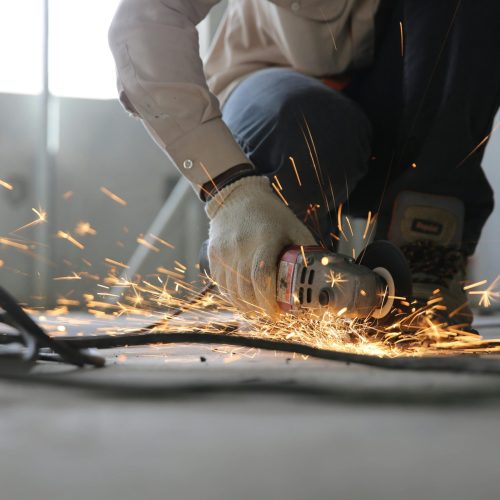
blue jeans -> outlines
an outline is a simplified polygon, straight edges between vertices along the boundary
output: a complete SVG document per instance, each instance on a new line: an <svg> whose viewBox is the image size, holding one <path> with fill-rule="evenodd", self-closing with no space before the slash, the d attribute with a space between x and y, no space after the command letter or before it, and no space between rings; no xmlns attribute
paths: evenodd
<svg viewBox="0 0 500 500"><path fill-rule="evenodd" d="M493 193L481 167L485 143L475 149L488 134L500 101L500 32L496 25L500 15L500 3L496 0L461 0L387 0L382 2L376 21L375 62L371 67L354 73L348 87L342 92L333 90L317 79L283 68L272 68L259 71L246 78L231 94L223 109L223 118L240 145L261 174L278 178L288 203L298 216L307 222L316 235L328 243L328 234L336 227L336 209L343 203L345 213L363 217L369 210L378 213L377 238L386 238L393 204L399 192L406 190L457 197L464 201L466 207L463 249L468 255L473 253L482 228L493 208ZM400 20L404 28L404 58L401 53Z"/></svg>

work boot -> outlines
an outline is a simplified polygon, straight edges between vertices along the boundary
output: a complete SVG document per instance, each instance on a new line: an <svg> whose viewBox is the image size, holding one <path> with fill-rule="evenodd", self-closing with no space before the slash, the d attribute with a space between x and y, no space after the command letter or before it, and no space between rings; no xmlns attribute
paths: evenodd
<svg viewBox="0 0 500 500"><path fill-rule="evenodd" d="M463 289L466 272L466 258L462 252L456 248L439 245L430 240L421 239L401 246L401 249L408 261L413 279L413 297L417 302L417 307L429 308L432 317L447 325L470 331L473 315L468 303L466 293Z"/></svg>
<svg viewBox="0 0 500 500"><path fill-rule="evenodd" d="M468 303L467 295L463 288L466 275L467 257L461 250L464 215L464 206L462 201L456 198L404 191L396 198L389 233L389 239L400 247L408 261L413 276L413 299L417 302L411 305L417 308L422 307L428 310L428 315L443 326L449 326L466 331L472 331L471 326L473 315Z"/></svg>

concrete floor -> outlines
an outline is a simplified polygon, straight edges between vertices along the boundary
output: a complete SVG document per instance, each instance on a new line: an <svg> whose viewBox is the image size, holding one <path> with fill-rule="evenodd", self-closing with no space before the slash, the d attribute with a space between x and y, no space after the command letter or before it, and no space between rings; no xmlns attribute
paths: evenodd
<svg viewBox="0 0 500 500"><path fill-rule="evenodd" d="M39 368L40 375L82 387L47 386L9 381L0 381L0 500L43 499L120 499L155 498L179 500L298 499L498 499L500 462L500 377L490 376L401 372L338 363L220 347L178 345L167 347L140 347L106 351L108 369L79 371L66 367ZM484 327L482 332L491 337L496 331Z"/></svg>

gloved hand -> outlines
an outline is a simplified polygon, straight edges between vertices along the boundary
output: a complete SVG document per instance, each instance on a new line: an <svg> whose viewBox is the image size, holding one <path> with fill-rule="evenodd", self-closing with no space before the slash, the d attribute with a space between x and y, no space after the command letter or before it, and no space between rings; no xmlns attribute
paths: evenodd
<svg viewBox="0 0 500 500"><path fill-rule="evenodd" d="M252 176L241 179L225 187L206 204L206 212L210 220L208 255L211 273L217 282L222 293L228 296L235 305L244 310L250 310L258 306L274 317L280 314L276 299L276 274L279 255L285 247L292 244L307 245L316 245L314 237L306 227L272 190L269 180L265 177Z"/></svg>

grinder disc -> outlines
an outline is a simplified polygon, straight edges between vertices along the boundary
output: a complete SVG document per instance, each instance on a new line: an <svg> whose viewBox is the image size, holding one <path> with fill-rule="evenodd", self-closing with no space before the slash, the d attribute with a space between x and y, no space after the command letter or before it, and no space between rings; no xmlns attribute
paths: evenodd
<svg viewBox="0 0 500 500"><path fill-rule="evenodd" d="M409 298L412 294L412 281L411 272L407 261L401 250L391 242L384 240L378 240L368 245L361 253L356 260L356 263L363 265L373 270L377 268L382 268L387 270L393 279L395 287L395 295Z"/></svg>

